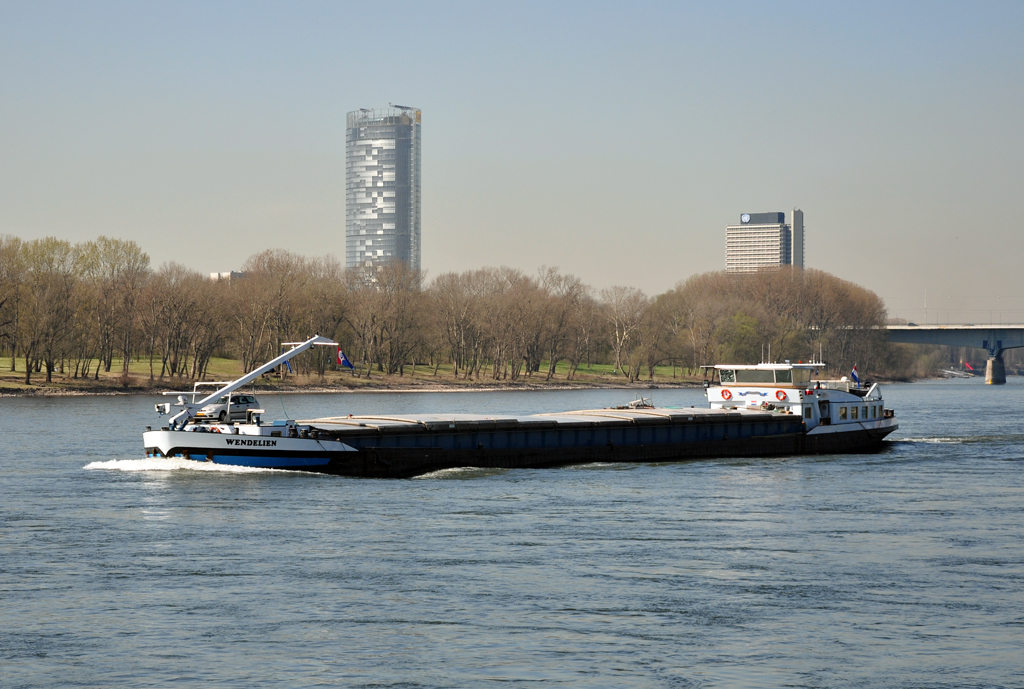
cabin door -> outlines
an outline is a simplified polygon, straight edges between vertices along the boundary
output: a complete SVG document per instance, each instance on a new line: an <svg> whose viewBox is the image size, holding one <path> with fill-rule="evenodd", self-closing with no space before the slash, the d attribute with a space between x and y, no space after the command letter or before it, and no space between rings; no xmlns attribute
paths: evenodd
<svg viewBox="0 0 1024 689"><path fill-rule="evenodd" d="M830 405L828 401L818 401L819 411L819 416L823 425L827 425L830 424Z"/></svg>

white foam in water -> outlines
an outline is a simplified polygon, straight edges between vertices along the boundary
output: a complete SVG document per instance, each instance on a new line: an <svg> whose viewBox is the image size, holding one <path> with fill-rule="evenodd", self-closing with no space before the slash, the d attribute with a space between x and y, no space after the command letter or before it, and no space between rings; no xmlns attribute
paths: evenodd
<svg viewBox="0 0 1024 689"><path fill-rule="evenodd" d="M503 469L483 468L475 467L457 467L437 470L412 477L415 480L428 479L463 478L469 478L477 476L484 476L507 471Z"/></svg>
<svg viewBox="0 0 1024 689"><path fill-rule="evenodd" d="M234 473L289 473L283 470L217 464L209 462L202 462L180 458L149 458L147 459L134 459L99 461L87 464L84 469L91 470L102 469L132 472L141 471L171 471L175 470L208 471Z"/></svg>
<svg viewBox="0 0 1024 689"><path fill-rule="evenodd" d="M919 443L946 444L962 444L964 440L963 438L953 437L910 437L898 439L898 442Z"/></svg>

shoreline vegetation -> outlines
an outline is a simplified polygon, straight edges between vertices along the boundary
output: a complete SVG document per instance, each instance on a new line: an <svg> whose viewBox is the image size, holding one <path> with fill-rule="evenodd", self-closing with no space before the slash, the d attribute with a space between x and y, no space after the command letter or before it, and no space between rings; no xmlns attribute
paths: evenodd
<svg viewBox="0 0 1024 689"><path fill-rule="evenodd" d="M290 376L285 381L273 376L245 389L256 394L298 394L382 392L481 392L603 389L641 392L654 389L702 388L704 377L699 375L677 375L674 379L669 372L658 371L653 380L646 379L629 384L622 375L584 371L575 380L533 380L521 382L473 381L454 380L450 377L435 378L429 375L382 376L366 380L346 374L322 378ZM100 380L42 383L26 386L0 371L0 397L63 396L157 395L172 391L183 392L191 388L194 381L190 379L150 381L144 376L101 375ZM874 377L869 381L885 384L945 379L941 374L900 378ZM1007 376L1021 374L1007 370ZM240 365L234 379L242 374Z"/></svg>
<svg viewBox="0 0 1024 689"><path fill-rule="evenodd" d="M415 374L408 370L404 376L372 375L368 380L360 373L327 371L325 376L286 374L270 374L244 389L260 394L388 392L475 392L543 390L606 389L636 390L702 387L703 376L686 375L679 367L673 372L671 367L656 367L654 378L629 383L624 375L612 373L612 369L606 365L584 366L570 382L564 378L564 364L555 369L563 375L549 380L539 378L510 381L455 379L452 374L452 366L440 366L435 377L433 367L418 367ZM57 376L50 384L40 381L26 386L16 372L0 371L0 397L27 396L130 395L156 395L166 392L191 390L194 380L188 377L150 381L147 373L139 369L140 362L131 362L128 377L119 372L116 359L111 373L101 373L98 379L65 380ZM241 361L214 358L211 367L210 381L229 381L242 375Z"/></svg>
<svg viewBox="0 0 1024 689"><path fill-rule="evenodd" d="M318 347L294 357L291 366L259 381L254 389L301 391L527 389L598 387L637 389L701 384L703 364L825 360L829 377L847 375L855 363L865 380L907 380L929 376L964 354L951 348L890 344L882 327L888 322L884 302L873 292L820 270L787 268L737 275L719 271L690 276L665 293L650 296L635 287L619 286L597 290L556 268L542 267L534 276L506 266L443 274L431 279L400 264L345 270L333 256L310 258L279 249L252 255L238 271L213 279L173 262L152 269L148 255L134 242L108 238L74 244L53 237L29 241L0 234L0 395L145 393L191 389L194 382L231 380L280 354L288 342L318 334L337 340L354 369L341 367L335 348Z"/></svg>

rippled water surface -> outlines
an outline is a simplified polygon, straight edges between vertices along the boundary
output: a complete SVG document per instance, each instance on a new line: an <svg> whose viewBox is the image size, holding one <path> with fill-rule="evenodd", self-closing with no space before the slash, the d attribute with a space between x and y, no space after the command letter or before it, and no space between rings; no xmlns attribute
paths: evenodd
<svg viewBox="0 0 1024 689"><path fill-rule="evenodd" d="M364 480L142 459L140 431L155 420L152 397L0 399L0 687L150 686L332 686L468 687L485 685L726 687L739 686L1024 686L1024 383L1014 377L1005 387L986 387L976 380L886 386L885 392L902 425L888 449L880 454L494 471L451 470L412 480ZM599 390L517 393L408 393L263 397L268 416L297 418L344 413L463 411L523 413L603 406L633 399L630 392ZM658 391L656 404L704 406L701 390Z"/></svg>

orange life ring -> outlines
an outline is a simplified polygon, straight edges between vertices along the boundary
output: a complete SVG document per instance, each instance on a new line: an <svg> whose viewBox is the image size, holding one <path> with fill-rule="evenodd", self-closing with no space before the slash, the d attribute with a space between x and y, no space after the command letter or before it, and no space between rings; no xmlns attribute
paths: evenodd
<svg viewBox="0 0 1024 689"><path fill-rule="evenodd" d="M211 426L211 432L217 433L221 433L222 432L220 428L215 426Z"/></svg>
<svg viewBox="0 0 1024 689"><path fill-rule="evenodd" d="M778 390L776 393L776 398L780 401L784 401L787 397L786 393L782 390Z"/></svg>
<svg viewBox="0 0 1024 689"><path fill-rule="evenodd" d="M732 398L732 393L727 389L723 389L721 395L724 400L728 400Z"/></svg>

